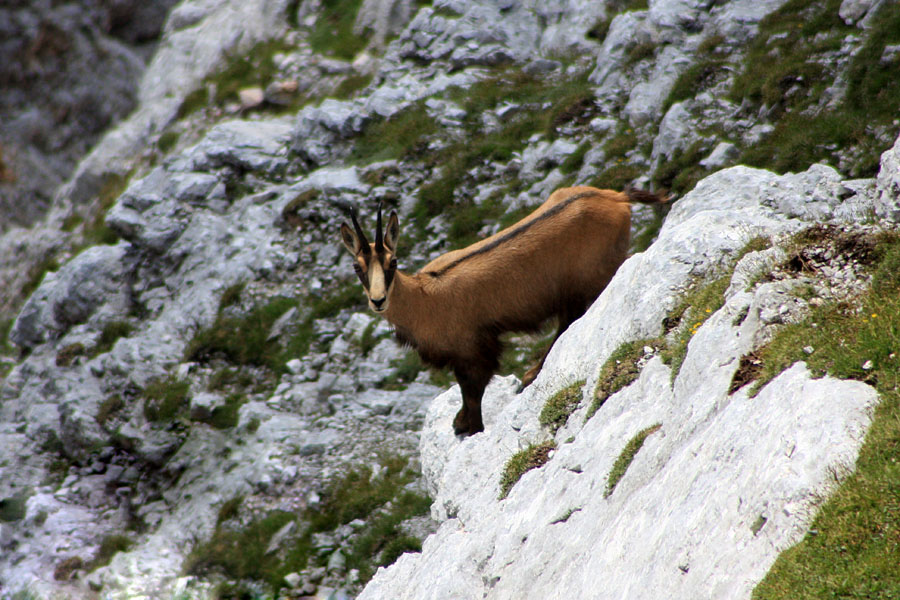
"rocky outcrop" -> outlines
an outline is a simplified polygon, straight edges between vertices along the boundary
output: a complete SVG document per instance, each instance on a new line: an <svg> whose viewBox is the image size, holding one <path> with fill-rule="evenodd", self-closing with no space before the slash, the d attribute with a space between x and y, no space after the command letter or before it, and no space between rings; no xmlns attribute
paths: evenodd
<svg viewBox="0 0 900 600"><path fill-rule="evenodd" d="M696 330L677 374L646 346L639 379L606 400L595 414L589 413L601 366L622 343L660 336L663 320L691 279L716 271L756 235L779 237L817 222L850 222L896 201L873 193L850 197L834 170L817 166L802 174L783 176L736 166L705 179L673 208L656 242L645 252L629 258L585 316L560 337L536 382L518 396L516 378L495 378L483 399L486 432L464 440L453 437L451 423L461 400L458 388L450 389L430 403L420 446L424 475L435 500L432 513L442 525L424 544L422 554L408 554L376 576L359 598L586 598L602 596L636 598L679 597L746 598L780 552L802 538L821 496L835 485L834 476L851 470L878 398L872 388L859 382L812 378L803 363L795 364L751 397L746 386L735 391L731 385L742 357L756 348L775 324L788 322L803 305L786 301L783 282L746 285L771 261L772 251L750 252L738 261L722 307ZM504 499L499 496L504 465L515 452L549 438L556 444L545 466L525 473ZM585 382L576 410L554 436L537 419L549 397L575 381ZM633 435L654 428L613 494L606 481L616 458ZM882 162L882 174L889 177L897 172L888 151Z"/></svg>
<svg viewBox="0 0 900 600"><path fill-rule="evenodd" d="M811 303L791 273L763 281L757 274L779 269L787 236L814 223L832 223L856 232L896 225L900 184L897 143L862 180L812 160L792 174L733 166L777 128L782 109L731 92L762 19L785 2L659 0L642 10L623 10L623 2L438 0L427 5L395 0L363 1L354 23L371 37L352 60L328 49L351 25L320 2L187 0L173 8L138 89L136 111L104 136L56 193L46 222L32 229L13 228L0 239L0 318L10 333L0 352L0 597L213 598L222 588L256 597L555 597L564 589L589 598L596 584L628 598L667 588L684 597L745 596L781 549L798 539L831 472L852 464L877 397L863 384L811 378L802 363L785 371L754 396L731 385L745 354L806 313ZM520 395L515 377L542 345L533 336L510 337L506 365L484 399L488 431L463 441L452 436L449 421L460 400L447 374L429 373L367 309L335 231L353 206L369 226L378 201L398 210L403 228L400 267L409 271L469 239L494 233L561 186L572 184L673 188L671 213L634 206L635 253L586 316L559 341L538 381ZM721 306L695 329L678 373L662 359L663 319L697 280L724 272L732 277ZM814 58L836 79L877 25L870 17L877 3L845 2L830 51ZM639 378L589 415L600 368L621 344L640 339ZM833 255L805 282L823 299L844 298L867 279L856 262ZM515 451L548 441L545 467L528 473L499 501L501 468ZM584 380L576 411L558 431L540 423L541 408L559 389ZM610 465L638 432L645 445L614 490L604 498ZM873 123L865 144L835 151L838 165L857 160L888 135L885 123ZM339 484L395 488L376 502L352 502L334 491ZM802 106L808 115L840 100L839 81L831 93ZM254 561L251 569L217 553L231 542ZM425 540L422 554L406 554L363 589L370 574ZM773 247L742 252L759 235ZM893 51L885 47L878 64L892 66ZM344 505L367 510L334 516Z"/></svg>
<svg viewBox="0 0 900 600"><path fill-rule="evenodd" d="M175 2L171 0L149 4L125 0L112 3L81 1L60 6L50 2L7 2L0 10L0 55L3 59L0 69L0 180L0 232L12 225L29 226L40 220L49 208L57 187L67 179L79 161L110 126L124 117L136 106L138 82L161 31L166 14Z"/></svg>

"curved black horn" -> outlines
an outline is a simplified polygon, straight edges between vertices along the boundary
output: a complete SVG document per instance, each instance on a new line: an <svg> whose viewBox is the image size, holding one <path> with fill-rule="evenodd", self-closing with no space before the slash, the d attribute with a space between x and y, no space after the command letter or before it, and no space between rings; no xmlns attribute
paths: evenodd
<svg viewBox="0 0 900 600"><path fill-rule="evenodd" d="M370 248L369 243L357 219L355 209L351 209L350 214L353 226L360 241L363 253L366 254L370 253Z"/></svg>
<svg viewBox="0 0 900 600"><path fill-rule="evenodd" d="M379 201L377 216L376 234L375 241L375 248L376 252L380 254L384 252L383 240L382 217L382 203Z"/></svg>

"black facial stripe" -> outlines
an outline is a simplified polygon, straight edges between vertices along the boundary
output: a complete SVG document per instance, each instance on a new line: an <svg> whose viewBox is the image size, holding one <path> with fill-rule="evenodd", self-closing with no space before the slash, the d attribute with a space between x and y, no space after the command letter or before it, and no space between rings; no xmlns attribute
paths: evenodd
<svg viewBox="0 0 900 600"><path fill-rule="evenodd" d="M597 195L596 191L591 191L575 194L551 208L538 217L531 221L513 229L494 241L470 253L459 258L443 268L437 271L431 271L427 273L436 278L441 276L451 269L457 266L461 263L469 259L488 252L526 232L533 226L542 221L554 216L562 211L576 201L586 197Z"/></svg>

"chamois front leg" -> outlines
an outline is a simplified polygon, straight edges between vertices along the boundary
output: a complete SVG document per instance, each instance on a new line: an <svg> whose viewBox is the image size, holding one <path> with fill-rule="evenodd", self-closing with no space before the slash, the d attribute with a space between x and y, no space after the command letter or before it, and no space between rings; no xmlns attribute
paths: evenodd
<svg viewBox="0 0 900 600"><path fill-rule="evenodd" d="M483 431L484 427L481 410L481 402L484 391L493 374L492 370L488 370L475 366L466 366L453 369L462 392L463 405L453 421L454 430L457 435L469 435Z"/></svg>

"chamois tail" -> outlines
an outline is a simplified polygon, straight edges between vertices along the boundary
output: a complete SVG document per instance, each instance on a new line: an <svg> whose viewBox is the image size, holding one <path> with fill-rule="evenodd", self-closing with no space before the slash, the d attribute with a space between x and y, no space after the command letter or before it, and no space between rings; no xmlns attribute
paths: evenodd
<svg viewBox="0 0 900 600"><path fill-rule="evenodd" d="M630 187L628 187L623 191L629 202L635 202L645 204L660 204L668 202L669 198L665 195L654 193L648 191Z"/></svg>

